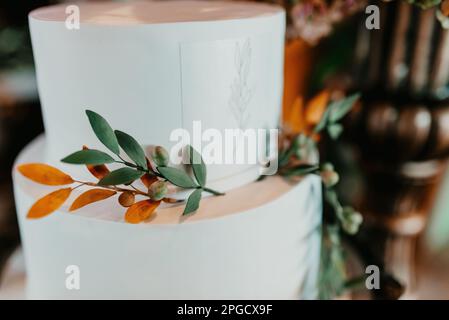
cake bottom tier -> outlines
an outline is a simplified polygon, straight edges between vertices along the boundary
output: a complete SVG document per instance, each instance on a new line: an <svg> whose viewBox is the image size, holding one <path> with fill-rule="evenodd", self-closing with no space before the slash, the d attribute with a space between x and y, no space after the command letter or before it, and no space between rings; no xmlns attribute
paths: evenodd
<svg viewBox="0 0 449 320"><path fill-rule="evenodd" d="M37 220L28 220L25 214L38 197L48 192L48 188L30 182L14 172L15 197L27 272L27 298L50 299L310 299L316 298L321 236L321 187L318 177L309 176L293 186L278 177L273 177L227 192L226 196L205 198L196 214L186 218L180 218L182 207L159 208L155 217L139 225L133 225L123 222L123 210L113 201L89 205L76 213L68 213L66 206L48 217ZM46 139L40 137L30 144L17 159L17 163L41 162Z"/></svg>

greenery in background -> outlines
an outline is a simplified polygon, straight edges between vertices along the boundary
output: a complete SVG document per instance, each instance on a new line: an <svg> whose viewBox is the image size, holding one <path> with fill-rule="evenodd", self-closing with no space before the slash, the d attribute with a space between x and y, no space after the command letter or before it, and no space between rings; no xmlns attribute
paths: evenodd
<svg viewBox="0 0 449 320"><path fill-rule="evenodd" d="M9 70L14 69L27 69L33 67L33 60L29 30L28 19L28 13L37 8L49 5L60 3L60 0L37 0L15 1L4 1L0 1L0 70L5 69Z"/></svg>
<svg viewBox="0 0 449 320"><path fill-rule="evenodd" d="M327 83L332 82L336 75L342 70L347 69L346 67L351 65L353 57L353 48L355 47L356 37L356 32L354 32L358 25L358 20L354 20L341 24L336 27L336 30L331 37L324 38L314 51L318 56L315 64L313 68L313 72L311 78L310 89L313 93L322 89ZM342 85L341 81L345 79L340 76L338 79L338 84Z"/></svg>
<svg viewBox="0 0 449 320"><path fill-rule="evenodd" d="M322 248L321 253L320 280L319 279L320 298L329 299L339 295L344 292L348 281L345 268L345 257L340 238L342 232L353 235L357 233L362 222L362 215L349 206L343 206L339 201L335 187L339 181L339 176L332 164L328 163L320 164L310 160L318 149L317 136L326 134L333 140L338 139L344 130L340 122L351 109L359 98L360 94L355 94L328 104L320 120L311 133L307 135L302 133L284 138L280 143L281 147L279 155L279 174L287 178L292 179L309 174L319 174L323 184L324 198L334 215L329 219L324 219Z"/></svg>
<svg viewBox="0 0 449 320"><path fill-rule="evenodd" d="M449 29L449 0L404 0L411 4L415 5L424 10L425 10L438 6L438 7L435 11L436 18L440 22L442 27L446 29Z"/></svg>
<svg viewBox="0 0 449 320"><path fill-rule="evenodd" d="M23 27L6 27L0 29L0 69L11 69L27 67L33 65L33 61L29 35L27 26Z"/></svg>
<svg viewBox="0 0 449 320"><path fill-rule="evenodd" d="M411 4L417 5L419 7L423 9L428 9L438 5L443 1L441 0L405 0Z"/></svg>
<svg viewBox="0 0 449 320"><path fill-rule="evenodd" d="M338 296L344 293L346 280L346 275L345 256L340 237L340 229L335 225L324 225L322 231L322 241L320 259L319 288L319 299L323 299L328 300Z"/></svg>
<svg viewBox="0 0 449 320"><path fill-rule="evenodd" d="M448 212L449 208L449 197L445 196L440 196L435 204L429 226L427 230L426 241L430 248L434 251L439 253L448 255L449 241L449 216ZM449 194L449 170L445 175L444 181L441 187L440 195L445 195ZM447 259L449 260L449 255Z"/></svg>

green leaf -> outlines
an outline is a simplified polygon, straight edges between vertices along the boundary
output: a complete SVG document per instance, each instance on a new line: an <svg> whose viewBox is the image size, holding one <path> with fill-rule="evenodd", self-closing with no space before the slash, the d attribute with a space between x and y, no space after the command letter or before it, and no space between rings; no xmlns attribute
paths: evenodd
<svg viewBox="0 0 449 320"><path fill-rule="evenodd" d="M112 152L117 155L120 153L119 146L117 139L111 127L108 123L103 117L96 113L90 110L86 110L86 115L87 115L92 128L95 134L100 141Z"/></svg>
<svg viewBox="0 0 449 320"><path fill-rule="evenodd" d="M170 167L157 167L157 169L161 175L173 184L182 188L193 188L198 187L198 186L189 175L182 170L176 168Z"/></svg>
<svg viewBox="0 0 449 320"><path fill-rule="evenodd" d="M325 193L325 199L334 209L337 216L341 214L342 210L343 210L338 200L338 197L336 192L334 191L336 190L328 189Z"/></svg>
<svg viewBox="0 0 449 320"><path fill-rule="evenodd" d="M118 140L118 142L121 147L130 158L139 166L147 170L147 163L145 154L142 148L138 142L131 136L121 131L117 130L116 129L115 134Z"/></svg>
<svg viewBox="0 0 449 320"><path fill-rule="evenodd" d="M360 98L360 95L361 94L357 93L338 101L333 102L328 108L330 111L329 120L332 124L342 119L351 109L356 101Z"/></svg>
<svg viewBox="0 0 449 320"><path fill-rule="evenodd" d="M299 165L295 167L294 167L286 172L285 172L284 176L290 177L295 176L304 176L311 173L315 173L320 170L318 165L314 165L304 164L303 165Z"/></svg>
<svg viewBox="0 0 449 320"><path fill-rule="evenodd" d="M192 192L188 198L186 205L183 212L183 215L187 215L195 211L199 208L199 204L201 199L202 191L204 190L200 189L198 189L193 192Z"/></svg>
<svg viewBox="0 0 449 320"><path fill-rule="evenodd" d="M357 233L363 221L363 218L361 214L353 209L353 208L349 206L344 206L346 207L343 207L342 213L338 218L340 219L341 225L344 231L349 234L353 235Z"/></svg>
<svg viewBox="0 0 449 320"><path fill-rule="evenodd" d="M125 167L126 168L122 168L112 171L98 182L98 185L104 185L102 186L111 185L115 185L128 184L140 178L144 173L145 172L138 171L134 169Z"/></svg>
<svg viewBox="0 0 449 320"><path fill-rule="evenodd" d="M329 106L324 113L319 123L315 126L314 131L316 133L318 133L322 131L327 126L329 118L330 111Z"/></svg>
<svg viewBox="0 0 449 320"><path fill-rule="evenodd" d="M331 299L342 294L344 290L344 286L347 279L343 247L341 246L340 241L339 226L326 224L323 227L323 238L321 244L321 249L320 266L318 283L319 293L319 299Z"/></svg>
<svg viewBox="0 0 449 320"><path fill-rule="evenodd" d="M333 140L337 140L340 136L343 131L343 127L342 125L338 123L336 123L329 125L327 128L327 130L330 136Z"/></svg>
<svg viewBox="0 0 449 320"><path fill-rule="evenodd" d="M414 4L422 9L428 9L433 7L441 3L441 0L408 0L408 2Z"/></svg>
<svg viewBox="0 0 449 320"><path fill-rule="evenodd" d="M299 146L297 137L294 137L290 145L286 150L282 151L281 152L278 159L278 166L281 167L285 166L289 162L292 155L295 154L296 151L298 147Z"/></svg>
<svg viewBox="0 0 449 320"><path fill-rule="evenodd" d="M96 165L112 163L116 161L109 155L101 151L90 149L85 150L81 150L74 153L60 160L65 163L74 164L83 164Z"/></svg>
<svg viewBox="0 0 449 320"><path fill-rule="evenodd" d="M189 146L189 155L190 163L192 166L193 172L196 179L200 186L205 186L206 180L206 166L200 154L191 146Z"/></svg>

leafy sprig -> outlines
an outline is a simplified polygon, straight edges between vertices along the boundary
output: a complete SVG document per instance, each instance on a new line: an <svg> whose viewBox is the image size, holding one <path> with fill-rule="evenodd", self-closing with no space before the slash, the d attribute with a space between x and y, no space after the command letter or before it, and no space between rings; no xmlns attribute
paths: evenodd
<svg viewBox="0 0 449 320"><path fill-rule="evenodd" d="M161 202L172 203L183 202L169 197L169 184L178 188L192 191L187 199L183 215L190 214L198 210L203 191L219 196L224 193L206 187L207 170L206 166L200 154L190 145L187 149L193 173L193 177L183 170L169 166L168 152L161 146L156 146L149 159L140 144L131 135L118 130L114 130L102 116L87 109L86 114L97 139L114 155L98 150L93 150L86 147L65 157L61 161L68 164L85 165L89 171L99 181L89 182L76 180L60 170L44 164L22 164L17 169L26 177L36 182L47 185L74 185L73 187L61 189L51 193L38 200L31 208L28 214L28 218L40 218L48 215L60 208L69 197L72 191L83 186L93 188L81 194L72 204L69 210L73 211L95 202L105 200L117 194L119 204L127 208L125 215L125 221L132 223L139 223L151 216ZM123 167L110 171L106 164L119 164ZM141 181L146 189L142 190L133 185L137 180ZM130 161L124 159L121 154L121 149L127 155ZM140 196L145 199L136 202L136 196Z"/></svg>

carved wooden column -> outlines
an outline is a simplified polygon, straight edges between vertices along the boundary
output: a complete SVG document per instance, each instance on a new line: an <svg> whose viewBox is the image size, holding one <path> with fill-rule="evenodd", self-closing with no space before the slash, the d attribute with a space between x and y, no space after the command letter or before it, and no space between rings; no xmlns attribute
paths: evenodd
<svg viewBox="0 0 449 320"><path fill-rule="evenodd" d="M417 238L424 228L446 166L446 158L449 152L449 30L442 29L433 10L422 10L410 5L405 1L396 1L388 3L374 2L380 7L381 19L381 30L367 30L363 19L357 42L354 70L355 89L363 91L363 107L351 116L351 135L359 148L366 182L366 191L359 208L365 215L365 225L359 238L363 254L367 262L378 264L398 278L407 287L405 297L413 297L415 280L414 263ZM384 293L378 291L378 296L384 297Z"/></svg>

